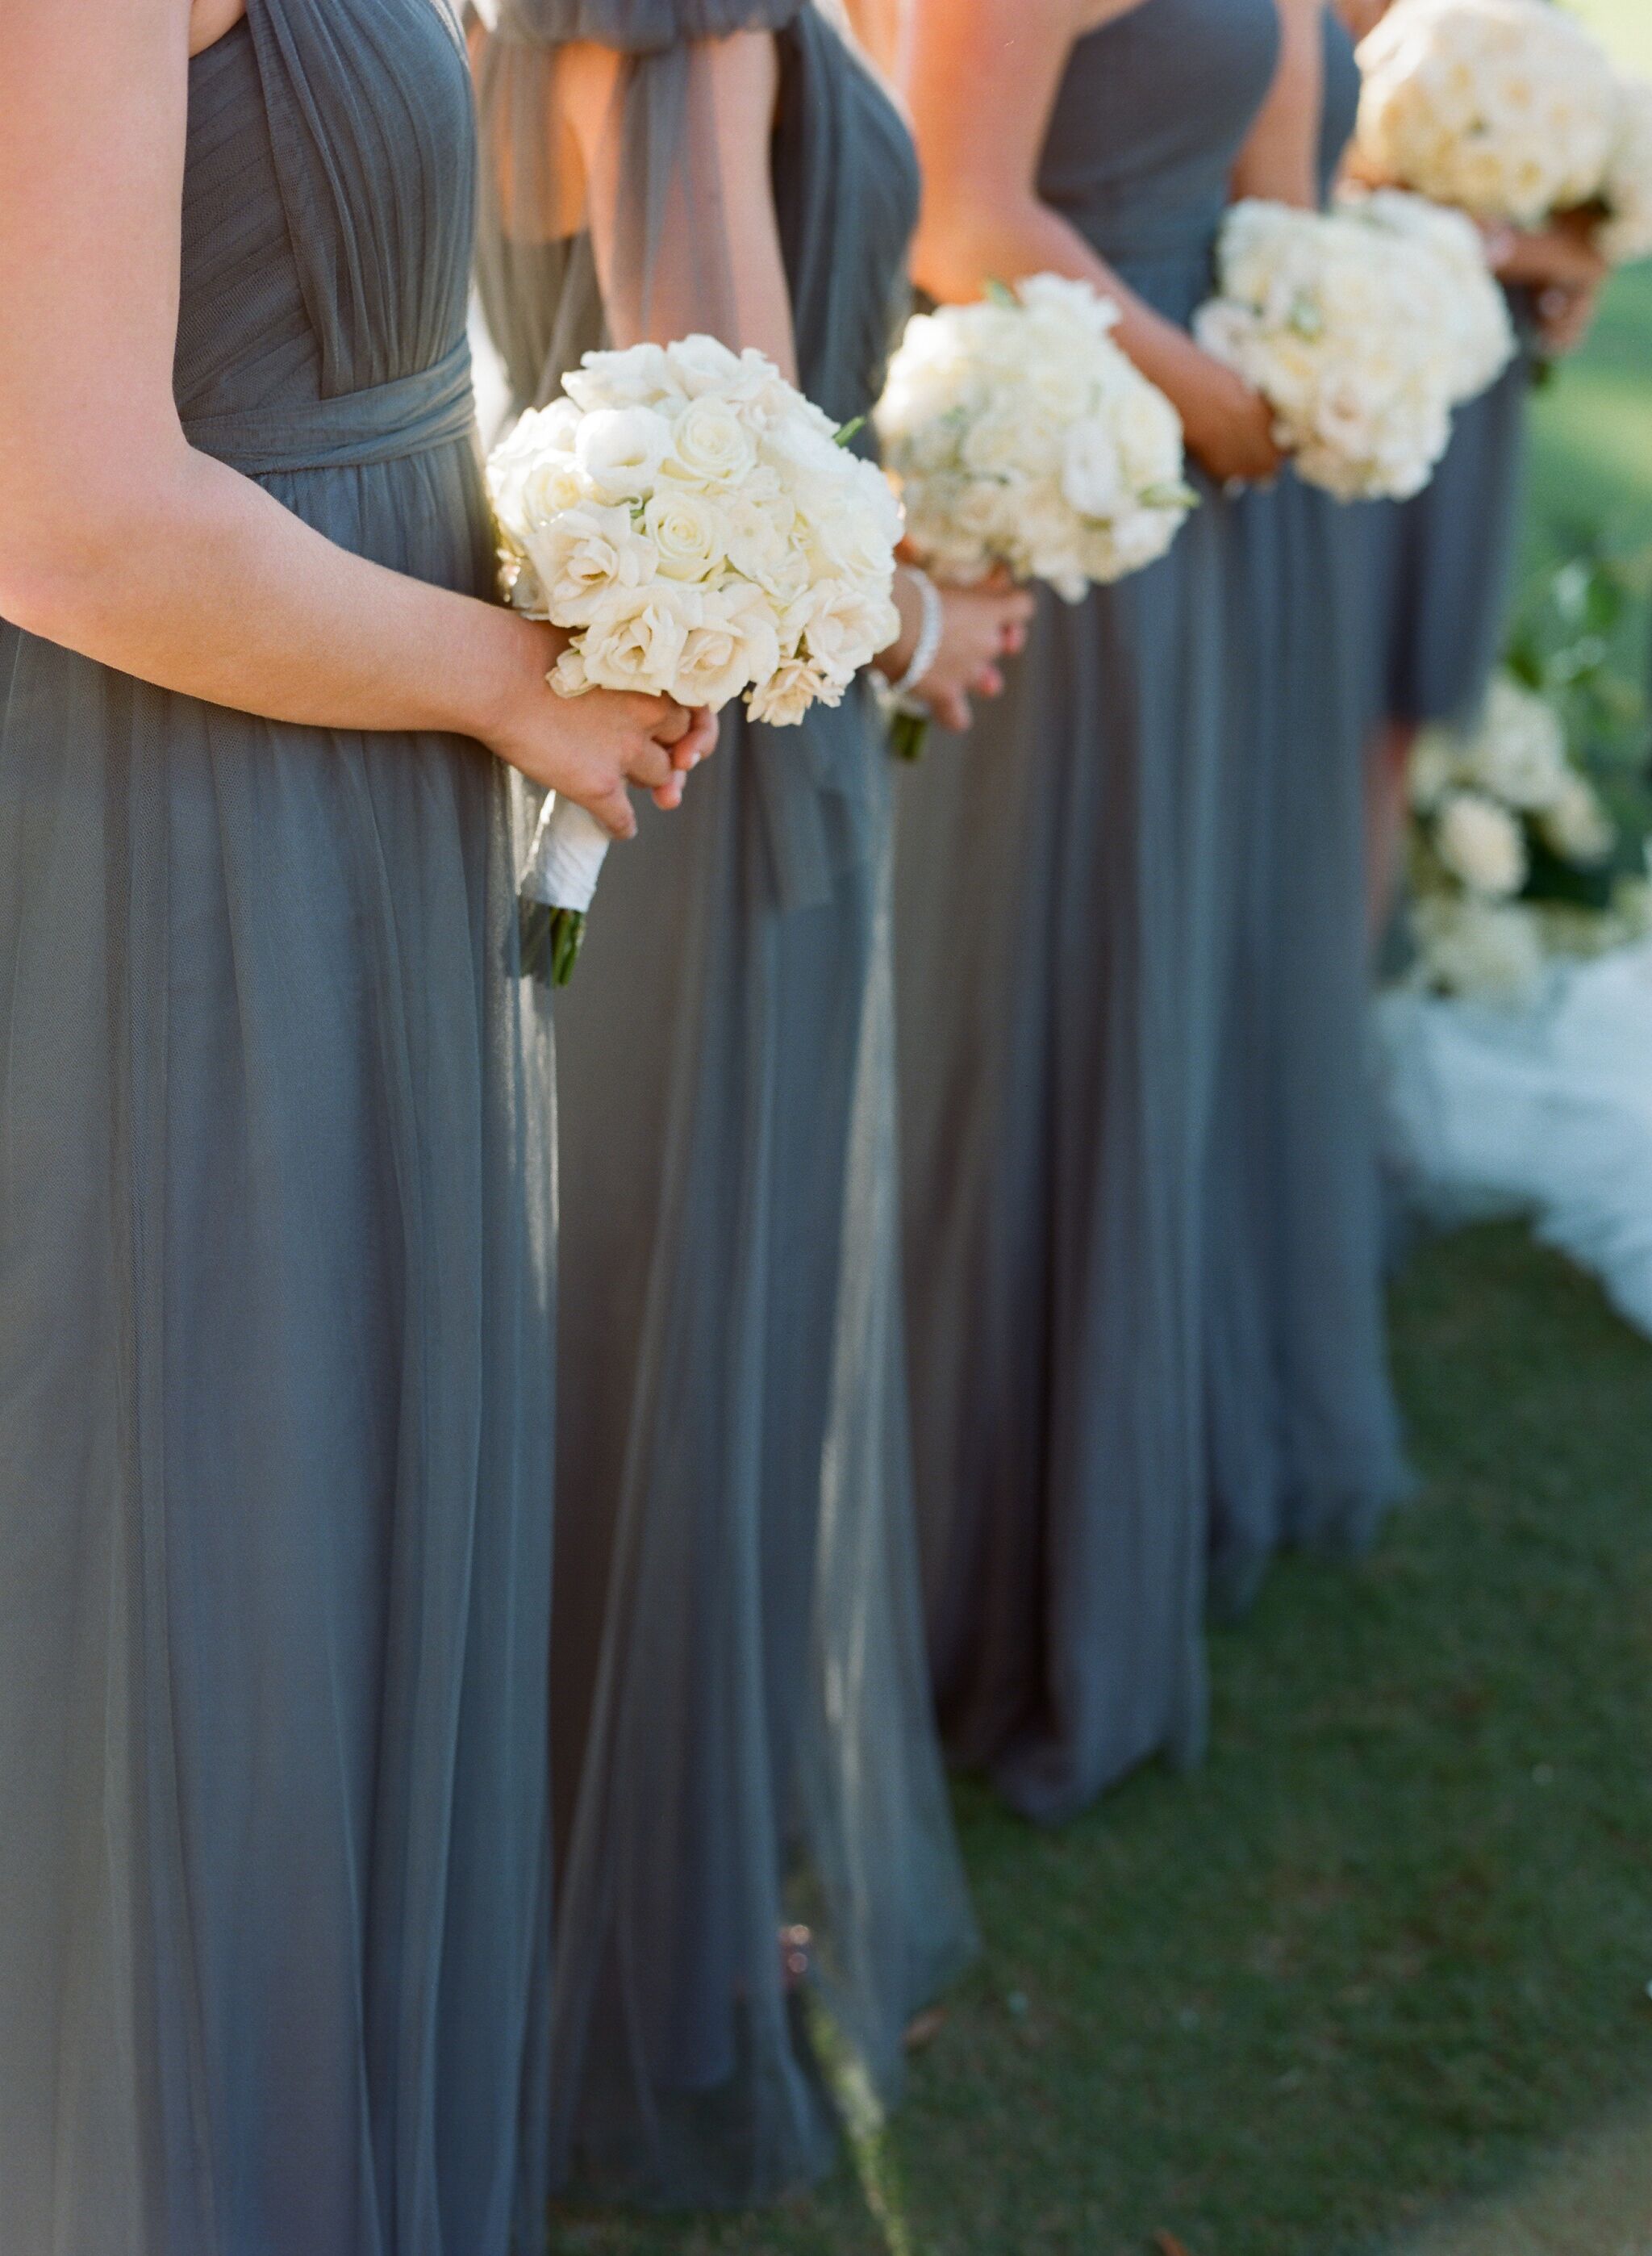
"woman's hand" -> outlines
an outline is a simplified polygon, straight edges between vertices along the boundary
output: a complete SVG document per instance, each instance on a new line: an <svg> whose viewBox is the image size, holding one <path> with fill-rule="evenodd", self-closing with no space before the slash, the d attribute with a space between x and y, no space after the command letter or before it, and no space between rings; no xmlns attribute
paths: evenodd
<svg viewBox="0 0 1652 2256"><path fill-rule="evenodd" d="M970 695L996 696L1004 687L1000 662L1024 647L1027 625L1036 604L1031 591L1016 587L1002 569L973 588L936 585L942 606L942 631L935 659L911 693L929 708L932 719L946 729L961 732L971 724ZM902 618L902 635L875 662L889 680L900 680L910 666L921 631L923 607L917 583L908 571L897 570L895 599Z"/></svg>
<svg viewBox="0 0 1652 2256"><path fill-rule="evenodd" d="M1574 211L1538 229L1494 228L1486 230L1487 259L1501 280L1532 291L1544 352L1556 358L1576 349L1586 337L1610 269L1596 243L1597 222L1589 214Z"/></svg>
<svg viewBox="0 0 1652 2256"><path fill-rule="evenodd" d="M664 809L679 806L687 772L716 746L717 718L705 710L688 711L668 698L594 689L573 700L561 697L545 678L566 638L523 620L513 665L501 683L497 709L475 732L499 756L538 784L581 805L617 839L629 839L637 828L627 786L647 788Z"/></svg>
<svg viewBox="0 0 1652 2256"><path fill-rule="evenodd" d="M1223 485L1269 482L1278 476L1286 458L1275 436L1273 411L1264 398L1239 374L1190 342L1163 387L1182 416L1187 448L1213 479Z"/></svg>
<svg viewBox="0 0 1652 2256"><path fill-rule="evenodd" d="M1611 271L1596 244L1597 222L1591 214L1574 212L1561 215L1539 229L1494 227L1486 231L1487 258L1500 278L1509 284L1539 289L1553 286L1571 290L1599 289Z"/></svg>

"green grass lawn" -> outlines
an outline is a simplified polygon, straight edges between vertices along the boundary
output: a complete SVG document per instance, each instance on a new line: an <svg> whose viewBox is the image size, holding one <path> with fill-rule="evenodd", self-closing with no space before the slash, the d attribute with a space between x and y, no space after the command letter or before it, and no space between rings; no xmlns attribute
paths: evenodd
<svg viewBox="0 0 1652 2256"><path fill-rule="evenodd" d="M1198 1777L1143 1776L1068 1832L1035 1834L972 1789L960 1806L988 1951L913 2071L911 2097L886 2139L810 2199L754 2217L706 2221L564 2217L553 2245L567 2256L1114 2256L1170 2231L1193 2256L1318 2256L1380 2247L1454 2199L1487 2189L1652 2083L1652 1348L1614 1321L1590 1285L1508 1227L1436 1244L1417 1258L1396 1296L1396 1357L1424 1485L1369 1566L1353 1574L1295 1561L1277 1571L1251 1622L1215 1639L1215 1751Z"/></svg>
<svg viewBox="0 0 1652 2256"><path fill-rule="evenodd" d="M969 1788L959 1809L988 1948L934 2041L914 2061L910 2099L891 2129L812 2196L762 2216L708 2221L562 2216L552 2245L563 2256L1137 2256L1168 2232L1192 2256L1347 2256L1386 2248L1652 2092L1652 1349L1614 1321L1590 1285L1508 1227L1436 1244L1417 1258L1395 1295L1395 1357L1424 1485L1368 1567L1353 1573L1291 1562L1276 1572L1251 1621L1215 1639L1216 1729L1211 1761L1195 1778L1144 1775L1070 1831L1037 1835ZM1534 565L1578 524L1652 535L1652 269L1620 280L1593 347L1539 402L1529 545ZM1586 13L1634 38L1652 70L1652 0L1595 0ZM1575 2256L1619 2256L1618 2238L1577 2241Z"/></svg>

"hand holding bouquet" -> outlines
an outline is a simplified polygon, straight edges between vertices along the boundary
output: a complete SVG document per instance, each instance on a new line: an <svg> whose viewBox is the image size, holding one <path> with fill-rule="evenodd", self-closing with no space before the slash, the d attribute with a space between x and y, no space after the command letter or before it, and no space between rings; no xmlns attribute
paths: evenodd
<svg viewBox="0 0 1652 2256"><path fill-rule="evenodd" d="M587 355L556 403L524 416L488 464L507 596L515 607L571 633L551 682L566 697L606 689L669 695L685 706L716 709L742 695L754 721L794 725L815 702L838 704L857 673L898 630L890 593L901 512L879 470L845 450L836 427L755 350L737 356L711 337ZM595 821L571 801L549 800L522 885L525 899L548 911L553 977L562 984L571 972L608 840Z"/></svg>
<svg viewBox="0 0 1652 2256"><path fill-rule="evenodd" d="M1219 247L1219 293L1195 317L1194 332L1203 348L1241 373L1272 405L1281 443L1292 450L1300 476L1344 499L1409 497L1425 486L1449 441L1452 407L1513 352L1513 337L1484 264L1453 230L1445 255L1417 215L1375 200L1346 204L1328 215L1252 200L1237 204L1227 215ZM1471 287L1480 293L1454 311L1453 300Z"/></svg>
<svg viewBox="0 0 1652 2256"><path fill-rule="evenodd" d="M1089 583L1117 580L1166 552L1196 497L1185 483L1181 423L1168 399L1142 376L1110 337L1118 310L1086 284L1048 274L1023 279L1014 291L995 285L980 304L947 307L910 321L875 415L889 469L900 483L910 551L941 579L969 587L1002 564L1018 579L1047 580L1067 602L1079 602Z"/></svg>

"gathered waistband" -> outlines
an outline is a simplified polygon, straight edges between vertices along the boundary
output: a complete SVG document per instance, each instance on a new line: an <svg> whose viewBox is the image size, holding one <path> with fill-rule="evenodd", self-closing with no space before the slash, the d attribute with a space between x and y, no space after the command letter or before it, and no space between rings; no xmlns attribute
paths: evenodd
<svg viewBox="0 0 1652 2256"><path fill-rule="evenodd" d="M373 464L415 457L467 436L475 413L469 342L464 339L432 367L380 385L299 405L183 419L185 434L193 447L250 476Z"/></svg>

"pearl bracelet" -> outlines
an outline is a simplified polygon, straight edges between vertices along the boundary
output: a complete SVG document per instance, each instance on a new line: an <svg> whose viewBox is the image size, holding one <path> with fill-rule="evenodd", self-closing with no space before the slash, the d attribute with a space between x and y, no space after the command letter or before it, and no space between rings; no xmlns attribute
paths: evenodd
<svg viewBox="0 0 1652 2256"><path fill-rule="evenodd" d="M928 709L912 697L915 690L931 669L939 651L945 627L944 605L940 591L924 571L904 562L900 568L917 587L922 608L919 632L910 661L899 680L889 685L884 694L885 703L895 709L922 714Z"/></svg>

